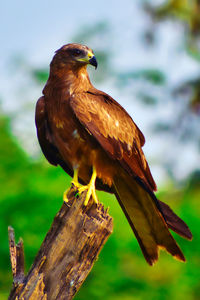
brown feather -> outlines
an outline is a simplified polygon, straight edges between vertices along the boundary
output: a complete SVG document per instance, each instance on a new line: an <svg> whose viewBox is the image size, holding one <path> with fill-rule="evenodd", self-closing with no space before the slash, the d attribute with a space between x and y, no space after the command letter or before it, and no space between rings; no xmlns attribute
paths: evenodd
<svg viewBox="0 0 200 300"><path fill-rule="evenodd" d="M141 178L150 190L156 190L156 185L154 181L142 150L141 145L145 142L142 134L125 110L114 100L106 94L102 92L99 94L99 90L96 90L96 95L93 87L93 92L83 94L73 95L70 100L70 104L77 117L84 127L96 138L112 159L118 159L121 164L127 169L131 176L137 176Z"/></svg>
<svg viewBox="0 0 200 300"><path fill-rule="evenodd" d="M189 240L192 240L192 234L186 223L174 213L170 207L165 203L161 202L163 201L158 200L160 205L161 211L165 219L168 226L168 227L181 236Z"/></svg>
<svg viewBox="0 0 200 300"><path fill-rule="evenodd" d="M37 134L40 145L43 152L48 161L53 165L57 166L58 163L56 157L58 153L58 151L54 145L53 144L50 131L48 127L48 120L47 120L45 104L44 97L41 97L37 102L36 108L35 119L37 130Z"/></svg>
<svg viewBox="0 0 200 300"><path fill-rule="evenodd" d="M114 176L114 185L116 193L116 196L140 245L142 251L147 261L150 265L154 264L158 260L159 249L164 249L176 258L182 261L186 261L183 254L173 237L169 231L166 223L155 203L147 191L144 190L141 186L137 184L135 180L122 171L119 175Z"/></svg>
<svg viewBox="0 0 200 300"><path fill-rule="evenodd" d="M82 57L87 56L87 52L92 50L85 46L77 44L68 44L59 49L51 62L49 78L43 90L44 96L39 99L36 108L36 125L39 142L43 152L49 162L54 165L60 165L72 177L74 168L79 168L79 181L85 184L89 182L93 166L97 172L96 188L106 191L114 192L137 238L144 255L149 264L153 264L158 258L159 248L163 248L177 258L184 261L184 256L169 231L168 227L184 237L191 239L191 233L185 223L173 213L168 206L158 201L153 192L156 186L143 152L141 147L145 144L145 139L142 133L122 106L105 93L94 88L91 83L87 71L87 64L76 59L73 55L73 49L79 49Z"/></svg>

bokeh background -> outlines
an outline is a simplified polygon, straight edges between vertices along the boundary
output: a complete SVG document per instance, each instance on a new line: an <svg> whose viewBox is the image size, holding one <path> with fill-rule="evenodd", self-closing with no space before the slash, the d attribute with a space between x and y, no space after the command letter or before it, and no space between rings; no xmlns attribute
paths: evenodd
<svg viewBox="0 0 200 300"><path fill-rule="evenodd" d="M89 67L90 75L95 86L111 95L126 108L146 136L144 151L151 166L152 172L158 185L158 198L170 205L189 225L194 235L193 241L189 242L175 236L187 259L187 263L179 263L167 254L162 252L158 263L152 268L147 265L126 220L113 196L103 193L98 193L100 200L110 207L110 213L114 218L114 232L106 244L88 278L75 298L80 300L93 299L117 300L170 299L200 299L200 171L200 8L199 0L152 0L94 1L40 0L30 1L21 0L17 1L2 1L0 5L0 34L1 38L0 61L0 197L0 299L7 299L12 281L8 247L7 228L9 224L15 228L16 238L22 237L25 245L26 270L28 270L55 215L62 203L62 193L69 185L70 179L61 169L48 165L39 148L36 136L34 121L34 111L36 100L40 97L42 89L48 76L48 66L55 50L68 42L80 42L92 47L100 65L97 71Z"/></svg>

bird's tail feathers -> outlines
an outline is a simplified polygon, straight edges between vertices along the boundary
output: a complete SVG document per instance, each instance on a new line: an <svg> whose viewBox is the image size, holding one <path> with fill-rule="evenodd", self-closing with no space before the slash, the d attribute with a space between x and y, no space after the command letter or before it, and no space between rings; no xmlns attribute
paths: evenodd
<svg viewBox="0 0 200 300"><path fill-rule="evenodd" d="M173 212L171 208L165 203L159 200L158 201L159 205L162 213L166 222L168 227L175 232L184 238L190 240L192 240L192 234L189 228L185 222Z"/></svg>
<svg viewBox="0 0 200 300"><path fill-rule="evenodd" d="M159 249L164 249L172 255L177 259L181 261L185 261L185 257L170 232L169 232L167 224L161 213L158 208L155 201L146 190L141 187L136 181L125 173L114 177L114 184L115 194L119 202L139 243L144 256L147 262L152 266L158 259ZM163 205L166 211L171 212L170 208ZM178 233L183 232L177 229Z"/></svg>

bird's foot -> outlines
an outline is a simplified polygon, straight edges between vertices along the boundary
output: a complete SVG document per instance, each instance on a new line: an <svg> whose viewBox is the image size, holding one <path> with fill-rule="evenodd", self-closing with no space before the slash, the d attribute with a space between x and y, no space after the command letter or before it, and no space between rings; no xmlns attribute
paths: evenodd
<svg viewBox="0 0 200 300"><path fill-rule="evenodd" d="M95 167L93 167L93 172L89 184L81 187L78 181L78 170L76 169L74 170L74 174L72 182L72 187L75 187L77 191L76 194L76 195L80 195L82 193L87 190L86 196L85 198L84 205L87 206L91 196L92 196L93 200L97 205L98 203L98 199L96 194L95 187L96 176L97 176ZM70 188L64 192L63 197L64 202L68 202L68 198L67 195L70 189Z"/></svg>
<svg viewBox="0 0 200 300"><path fill-rule="evenodd" d="M63 201L67 203L69 200L67 196L69 192L72 187L75 189L79 190L80 188L80 184L77 182L79 181L73 180L72 179L70 188L67 189L63 194Z"/></svg>
<svg viewBox="0 0 200 300"><path fill-rule="evenodd" d="M92 196L93 199L96 204L98 204L98 200L95 189L95 184L92 182L91 182L87 185L83 186L78 189L78 193L80 194L87 190L86 197L85 196L84 206L87 206L91 196Z"/></svg>
<svg viewBox="0 0 200 300"><path fill-rule="evenodd" d="M78 189L78 192L81 193L87 190L86 196L85 198L84 205L87 206L91 196L92 196L93 200L96 204L98 204L98 200L95 189L95 183L97 174L96 171L95 167L93 167L93 172L91 178L91 179L88 185L83 186Z"/></svg>
<svg viewBox="0 0 200 300"><path fill-rule="evenodd" d="M71 187L78 190L80 187L80 185L78 181L78 168L75 168L74 171L73 179L72 179L70 188L69 188L64 192L63 197L63 201L67 203L68 202L68 198L67 195L69 192L71 188Z"/></svg>
<svg viewBox="0 0 200 300"><path fill-rule="evenodd" d="M63 201L67 203L69 200L67 196L69 192L69 191L71 188L72 187L68 188L65 192L64 190L63 197Z"/></svg>

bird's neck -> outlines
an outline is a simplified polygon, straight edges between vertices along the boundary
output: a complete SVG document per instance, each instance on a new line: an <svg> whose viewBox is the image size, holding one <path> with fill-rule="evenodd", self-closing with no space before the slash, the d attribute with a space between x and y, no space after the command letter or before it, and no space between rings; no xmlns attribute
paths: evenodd
<svg viewBox="0 0 200 300"><path fill-rule="evenodd" d="M44 90L45 94L45 90L54 89L63 89L68 93L71 95L75 93L79 93L88 91L92 85L89 78L87 70L87 66L86 65L79 68L65 67L57 69L55 68L51 68L49 78L47 82L47 84Z"/></svg>

